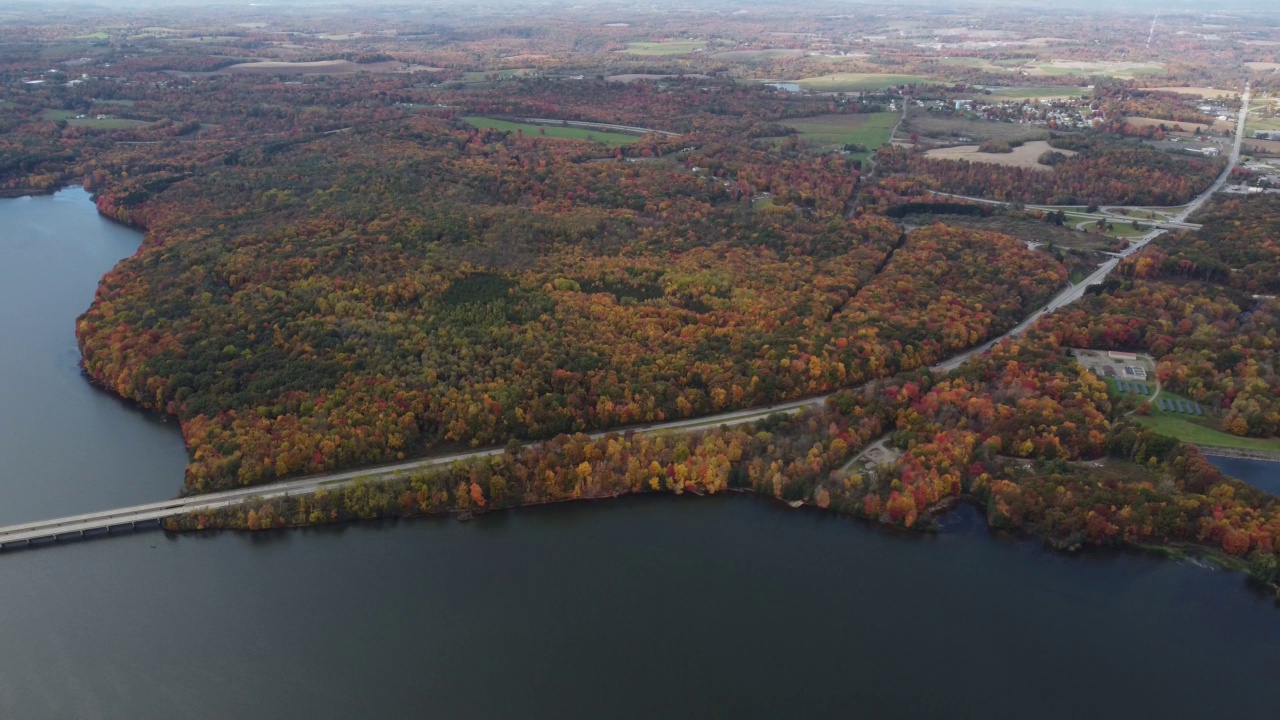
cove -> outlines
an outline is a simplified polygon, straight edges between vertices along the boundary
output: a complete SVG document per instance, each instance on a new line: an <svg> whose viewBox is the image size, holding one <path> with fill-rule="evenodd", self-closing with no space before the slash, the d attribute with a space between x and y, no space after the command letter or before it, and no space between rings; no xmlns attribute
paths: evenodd
<svg viewBox="0 0 1280 720"><path fill-rule="evenodd" d="M37 520L171 498L179 492L187 457L176 422L163 423L90 384L80 369L75 334L75 319L89 307L101 276L138 249L142 234L102 218L85 190L71 187L54 195L0 200L0 525Z"/></svg>

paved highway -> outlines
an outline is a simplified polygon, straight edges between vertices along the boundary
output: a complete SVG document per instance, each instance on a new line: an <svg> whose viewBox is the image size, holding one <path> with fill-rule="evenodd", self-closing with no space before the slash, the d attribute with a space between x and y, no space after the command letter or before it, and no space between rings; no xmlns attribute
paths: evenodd
<svg viewBox="0 0 1280 720"><path fill-rule="evenodd" d="M312 494L320 490L342 487L360 478L386 478L458 462L478 459L502 453L505 448L491 448L315 476L294 480L43 521L0 527L0 548L23 546L37 541L102 534L193 512L209 511L241 504L252 497L265 499ZM1123 258L1136 252L1165 231L1157 229L1139 239L1117 257L1106 262L1080 283L1065 289L1048 303L1003 335L931 367L934 372L949 372L1004 339L1021 335L1041 317L1082 297L1089 285L1100 283ZM610 432L647 433L750 423L780 412L793 413L803 408L820 406L829 395L690 419L670 421L594 433L591 437L602 437ZM1199 210L1208 199L1224 185L1239 159L1250 92L1246 85L1234 144L1228 165L1214 183L1174 218L1180 222Z"/></svg>

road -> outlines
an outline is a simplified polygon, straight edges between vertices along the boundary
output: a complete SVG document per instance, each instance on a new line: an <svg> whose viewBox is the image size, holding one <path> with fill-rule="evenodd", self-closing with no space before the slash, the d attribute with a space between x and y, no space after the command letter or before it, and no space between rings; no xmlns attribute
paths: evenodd
<svg viewBox="0 0 1280 720"><path fill-rule="evenodd" d="M1065 289L1044 306L1030 315L1020 324L1001 337L983 344L932 367L936 371L949 371L959 367L970 358L987 350L1002 339L1021 335L1041 317L1081 298L1089 286L1101 283L1123 259L1139 251L1153 240L1167 231L1157 228L1135 240L1123 251L1103 264L1079 283ZM1250 87L1246 84L1242 97L1242 108L1237 124L1237 129L1229 162L1220 175L1209 187L1172 218L1174 222L1183 223L1196 212L1217 192L1225 185L1239 160L1244 134L1246 111L1249 105Z"/></svg>
<svg viewBox="0 0 1280 720"><path fill-rule="evenodd" d="M257 486L43 521L31 522L0 528L0 548L22 546L38 540L55 540L61 537L82 537L92 533L108 534L115 528L124 528L194 512L205 512L238 505L252 498L268 499L313 494L320 490L339 488L361 478L388 478L431 468L493 456L504 452L505 448L489 448L380 466L319 475L266 485ZM1090 285L1100 283L1122 259L1136 252L1165 231L1156 229L1141 238L1118 256L1106 262L1079 284L1068 287L1005 334L930 367L934 372L946 372L957 368L1002 340L1021 335L1044 315L1078 300ZM751 423L780 412L791 413L809 407L820 407L831 394L696 418L655 423L592 433L593 439L620 432L648 433ZM1224 185L1239 159L1249 92L1246 85L1243 105L1230 161L1219 178L1174 218L1180 222L1195 212Z"/></svg>

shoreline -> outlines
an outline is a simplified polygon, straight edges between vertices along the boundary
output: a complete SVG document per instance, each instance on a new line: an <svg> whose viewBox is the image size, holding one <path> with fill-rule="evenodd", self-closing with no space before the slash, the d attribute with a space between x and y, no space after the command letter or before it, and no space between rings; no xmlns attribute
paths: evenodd
<svg viewBox="0 0 1280 720"><path fill-rule="evenodd" d="M938 521L966 506L973 507L989 535L1006 537L1021 541L1035 541L1047 552L1075 557L1089 552L1152 555L1169 560L1198 559L1219 570L1241 573L1247 582L1270 593L1280 609L1280 585L1263 583L1250 573L1247 561L1227 555L1215 547L1187 541L1149 542L1123 542L1112 545L1085 544L1072 537L1057 537L1041 534L1029 527L998 527L991 524L986 501L969 492L944 498L920 513L921 521L911 528L882 522L873 517L832 506L824 507L807 500L786 501L752 487L726 487L719 492L660 490L619 491L590 497L567 498L482 508L451 508L428 512L407 512L376 514L368 517L326 518L318 522L288 522L268 527L253 528L238 522L230 508L204 515L193 513L164 520L159 527L167 534L190 535L224 531L250 534L301 530L314 527L351 525L396 520L453 518L460 522L469 522L488 514L583 503L663 496L676 497L687 494L701 499L718 495L745 497L753 501L763 501L781 510L816 512L860 522L876 530L900 536L928 536L943 533ZM212 524L198 525L198 518L212 519ZM256 508L247 503L238 507L256 512ZM258 509L271 500L265 500L258 503Z"/></svg>
<svg viewBox="0 0 1280 720"><path fill-rule="evenodd" d="M1204 455L1216 457L1252 460L1256 461L1280 463L1280 452L1242 449L1204 445L1196 445Z"/></svg>

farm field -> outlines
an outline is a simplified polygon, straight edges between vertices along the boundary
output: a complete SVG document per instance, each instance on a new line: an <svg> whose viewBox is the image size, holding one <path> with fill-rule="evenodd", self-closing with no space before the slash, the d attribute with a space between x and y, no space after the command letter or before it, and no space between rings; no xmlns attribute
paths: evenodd
<svg viewBox="0 0 1280 720"><path fill-rule="evenodd" d="M462 118L463 121L477 128L488 128L510 132L520 131L529 136L563 139L588 140L612 146L626 145L637 141L637 136L578 128L518 123L490 118L472 116Z"/></svg>
<svg viewBox="0 0 1280 720"><path fill-rule="evenodd" d="M629 42L627 48L621 52L630 54L645 55L675 55L686 54L700 51L708 44L703 41L683 41L649 42Z"/></svg>
<svg viewBox="0 0 1280 720"><path fill-rule="evenodd" d="M1122 79L1133 79L1139 76L1165 74L1165 67L1159 63L1150 63L1107 61L1093 62L1083 61L1051 60L1047 62L1036 62L1028 63L1024 72L1029 75L1087 77L1100 76Z"/></svg>
<svg viewBox="0 0 1280 720"><path fill-rule="evenodd" d="M929 81L926 77L918 75L862 73L839 73L800 79L795 82L805 89L823 92L850 92L880 90L899 85L923 83Z"/></svg>
<svg viewBox="0 0 1280 720"><path fill-rule="evenodd" d="M991 97L1013 100L1021 99L1025 100L1040 99L1049 100L1049 99L1081 97L1088 93L1088 89L1068 86L1031 86L1027 87L997 87L989 88Z"/></svg>
<svg viewBox="0 0 1280 720"><path fill-rule="evenodd" d="M798 49L767 48L756 50L736 50L716 53L710 56L716 60L749 62L782 58L794 58L806 56L807 51Z"/></svg>
<svg viewBox="0 0 1280 720"><path fill-rule="evenodd" d="M966 145L930 150L924 154L931 159L962 160L1020 167L1052 172L1053 167L1039 163L1038 159L1045 151L1055 151L1069 156L1077 154L1073 151L1052 148L1046 141L1030 141L1016 148L1010 153L983 153L978 150L979 145Z"/></svg>
<svg viewBox="0 0 1280 720"><path fill-rule="evenodd" d="M862 114L842 114L822 115L806 118L785 120L784 124L797 130L803 139L824 145L841 146L848 144L860 144L872 151L889 142L891 130L899 118L899 114L892 112Z"/></svg>
<svg viewBox="0 0 1280 720"><path fill-rule="evenodd" d="M1245 139L1243 142L1243 148L1248 152L1266 156L1280 156L1280 140L1267 140Z"/></svg>
<svg viewBox="0 0 1280 720"><path fill-rule="evenodd" d="M217 71L218 74L297 74L301 75L324 74L350 74L360 72L395 72L404 68L406 64L396 61L388 61L360 64L345 60L326 60L324 61L302 62L268 61L244 63L232 65Z"/></svg>
<svg viewBox="0 0 1280 720"><path fill-rule="evenodd" d="M1030 125L1011 123L994 122L969 118L934 114L926 112L918 108L911 108L898 134L899 139L915 132L919 137L952 142L962 139L969 141L1001 140L1008 141L1048 139L1049 134L1046 129Z"/></svg>
<svg viewBox="0 0 1280 720"><path fill-rule="evenodd" d="M1234 121L1223 121L1215 120L1213 124L1209 124L1153 118L1135 117L1125 117L1124 122L1135 127L1158 127L1163 125L1166 131L1190 135L1198 129L1202 132L1228 132L1234 129Z"/></svg>
<svg viewBox="0 0 1280 720"><path fill-rule="evenodd" d="M1167 92L1196 96L1207 99L1213 98L1230 97L1238 95L1237 91L1230 89L1221 89L1202 87L1178 86L1166 86L1162 87L1149 88L1154 91Z"/></svg>
<svg viewBox="0 0 1280 720"><path fill-rule="evenodd" d="M1250 111L1246 119L1246 136L1256 131L1280 131L1280 115L1275 115L1274 102L1270 97L1259 102L1257 101L1251 103ZM1266 114L1269 110L1273 114L1269 116Z"/></svg>

